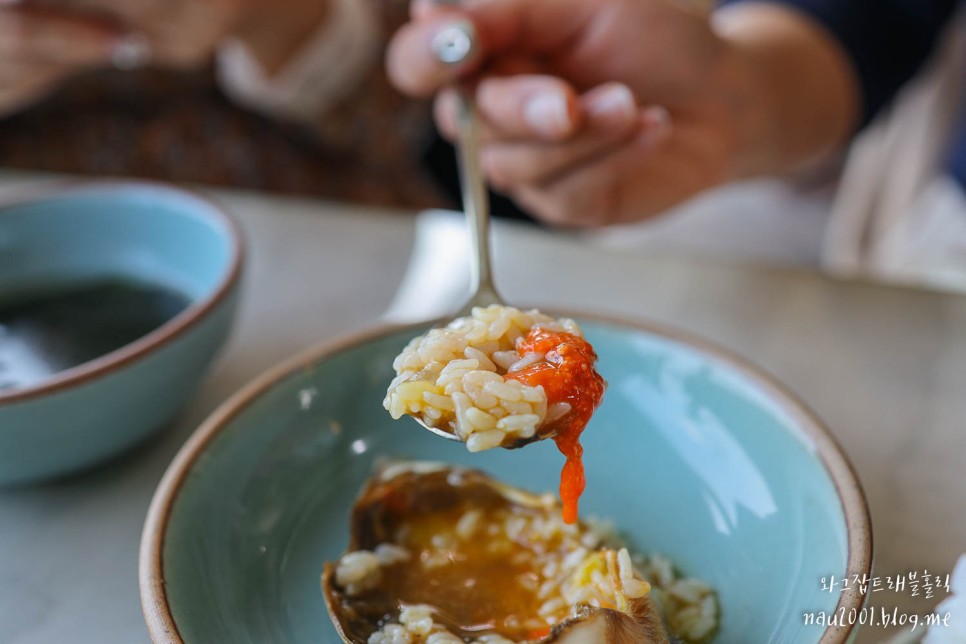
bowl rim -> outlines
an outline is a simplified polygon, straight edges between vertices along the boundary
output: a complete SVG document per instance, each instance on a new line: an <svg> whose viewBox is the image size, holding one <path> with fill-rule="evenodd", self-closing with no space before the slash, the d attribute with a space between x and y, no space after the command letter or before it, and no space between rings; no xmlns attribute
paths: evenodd
<svg viewBox="0 0 966 644"><path fill-rule="evenodd" d="M215 409L180 448L161 479L150 504L143 529L139 552L138 580L142 611L152 642L168 644L184 644L168 603L163 571L163 551L170 514L185 481L203 452L233 420L263 394L288 378L331 356L397 332L424 329L434 320L415 323L380 322L371 328L338 337L303 350L257 376ZM794 420L813 444L815 453L833 484L843 512L847 535L846 575L868 576L872 573L873 538L868 504L855 470L838 441L819 417L782 382L744 357L699 336L658 322L605 314L556 310L548 307L543 311L555 316L566 316L593 323L601 323L647 333L697 350L718 359L767 392L772 400ZM826 627L818 644L846 644L856 626L842 619L838 625ZM865 599L855 584L842 591L833 615L861 609Z"/></svg>
<svg viewBox="0 0 966 644"><path fill-rule="evenodd" d="M101 193L113 195L135 192L167 193L187 202L194 208L191 214L213 224L224 236L228 244L229 258L216 284L203 297L191 301L185 310L143 336L108 353L55 374L34 385L0 393L0 407L27 401L82 385L117 371L149 354L185 333L223 302L234 289L240 279L244 257L246 253L244 239L239 226L223 207L210 198L196 191L158 181L117 179L113 180L64 179L47 181L26 187L13 198L0 203L0 218L9 210L66 199L76 196Z"/></svg>

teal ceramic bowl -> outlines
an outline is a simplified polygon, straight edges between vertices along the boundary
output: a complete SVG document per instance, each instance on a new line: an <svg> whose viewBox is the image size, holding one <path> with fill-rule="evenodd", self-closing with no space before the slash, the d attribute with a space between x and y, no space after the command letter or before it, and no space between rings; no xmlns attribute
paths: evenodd
<svg viewBox="0 0 966 644"><path fill-rule="evenodd" d="M845 457L822 425L782 387L742 361L704 343L653 327L577 316L600 357L599 370L610 383L603 404L584 434L588 486L581 504L583 513L610 519L638 551L663 553L685 573L708 580L719 592L722 622L714 642L739 644L845 642L851 628L804 625L804 613L861 607L859 594L822 591L822 579L871 572L871 531L863 493ZM324 561L336 559L347 545L347 517L354 497L378 459L388 456L438 460L474 466L532 491L555 490L562 459L550 441L517 450L468 454L461 445L434 437L410 420L392 421L381 405L395 355L418 328L381 330L311 351L258 380L226 403L190 439L166 473L154 498L142 538L140 572L142 604L151 636L157 642L246 642L337 643L318 584Z"/></svg>
<svg viewBox="0 0 966 644"><path fill-rule="evenodd" d="M227 336L235 308L243 252L241 238L234 224L214 205L189 193L160 185L118 182L83 184L42 189L42 195L0 208L0 305L10 298L38 297L45 292L64 292L90 284L122 284L177 293L185 308L152 331L105 354L36 381L10 384L9 362L21 349L11 328L0 327L0 363L0 461L0 486L50 478L91 466L139 442L172 417L198 385L210 361Z"/></svg>

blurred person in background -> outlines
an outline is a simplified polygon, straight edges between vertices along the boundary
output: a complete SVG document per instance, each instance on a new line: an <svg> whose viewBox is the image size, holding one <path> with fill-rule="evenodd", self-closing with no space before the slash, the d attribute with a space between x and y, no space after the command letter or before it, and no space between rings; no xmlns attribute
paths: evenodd
<svg viewBox="0 0 966 644"><path fill-rule="evenodd" d="M492 183L539 219L557 225L587 227L648 219L688 202L657 225L626 227L599 240L644 248L667 245L659 232L665 221L698 221L670 235L703 245L728 244L750 256L801 224L799 201L783 190L771 202L692 198L728 183L772 174L801 179L851 146L834 204L812 205L808 233L789 236L779 254L805 247L833 270L962 288L966 281L966 217L962 187L966 171L966 138L960 121L965 28L955 25L956 0L742 0L725 2L712 12L704 0L468 0L462 4L417 0L389 54L389 70L396 84L418 101L408 103L390 89L382 69L383 48L393 30L407 19L406 2L389 0L283 0L269 4L247 0L0 0L0 109L11 115L0 126L0 162L103 173L133 173L419 206L441 203L440 185L454 193L452 153L432 138L426 100L454 81L471 80L489 132L483 159ZM431 39L455 22L475 29L480 44L470 61L452 68L436 62ZM188 71L213 60L207 71L170 74L91 73L91 69L141 67L147 62ZM452 99L444 91L437 102L437 122L452 134Z"/></svg>
<svg viewBox="0 0 966 644"><path fill-rule="evenodd" d="M418 163L433 137L428 104L403 97L387 83L382 52L393 30L403 24L409 12L405 0L35 0L0 0L0 167L110 175L128 175L330 197L415 208L449 203Z"/></svg>

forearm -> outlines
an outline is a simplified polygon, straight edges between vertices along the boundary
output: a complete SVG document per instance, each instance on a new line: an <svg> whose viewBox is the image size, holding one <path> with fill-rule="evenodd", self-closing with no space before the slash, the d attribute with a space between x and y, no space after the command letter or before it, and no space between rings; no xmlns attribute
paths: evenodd
<svg viewBox="0 0 966 644"><path fill-rule="evenodd" d="M816 22L792 9L766 3L743 3L724 7L714 13L714 28L725 41L725 61L721 75L722 95L734 122L735 140L731 177L742 178L786 171L823 156L841 147L856 129L859 117L859 85L850 60L839 43Z"/></svg>

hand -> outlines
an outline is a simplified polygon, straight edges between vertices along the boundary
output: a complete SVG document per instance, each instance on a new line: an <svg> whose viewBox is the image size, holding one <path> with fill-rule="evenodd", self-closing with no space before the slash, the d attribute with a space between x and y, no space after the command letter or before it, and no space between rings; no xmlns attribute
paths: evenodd
<svg viewBox="0 0 966 644"><path fill-rule="evenodd" d="M723 45L704 16L665 0L491 0L484 3L465 3L460 10L419 2L413 6L413 21L394 38L389 59L390 74L400 88L415 95L429 94L461 78L474 77L479 110L488 124L482 162L492 183L541 218L556 224L594 225L647 217L690 195L726 179L732 135L723 101L710 81L720 72ZM473 22L480 48L467 63L451 68L434 61L429 44L440 29L462 18ZM452 99L444 93L437 100L437 120L444 135L454 135Z"/></svg>
<svg viewBox="0 0 966 644"><path fill-rule="evenodd" d="M0 0L0 117L24 109L47 95L66 79L84 70L111 65L121 66L132 63L132 58L168 66L191 67L206 62L227 36L235 36L246 44L267 73L273 73L283 66L304 40L318 29L327 16L328 0L278 0L270 6L249 0Z"/></svg>
<svg viewBox="0 0 966 644"><path fill-rule="evenodd" d="M129 30L140 35L150 48L152 62L162 66L188 68L195 67L208 61L216 49L228 37L236 37L246 43L268 73L276 72L308 37L315 33L327 16L329 0L279 0L269 3L258 0L20 0L26 2L56 3L81 12L109 15L115 18Z"/></svg>
<svg viewBox="0 0 966 644"><path fill-rule="evenodd" d="M745 20L749 8L730 13L754 28L716 24L684 0L468 0L457 8L416 0L411 22L394 37L388 59L389 74L400 89L414 95L428 95L458 81L475 83L476 100L487 125L482 163L492 182L538 216L552 223L585 226L648 218L701 191L732 179L786 167L843 135L848 111L831 98L828 106L812 100L812 94L837 98L849 92L840 60L828 51L828 38L790 11L754 8L751 21ZM458 21L470 22L477 35L478 49L466 62L451 67L437 62L431 45L436 33ZM437 121L444 134L453 135L453 109L445 91L437 98Z"/></svg>
<svg viewBox="0 0 966 644"><path fill-rule="evenodd" d="M109 23L60 11L32 8L0 7L0 116L13 113L44 97L66 78L84 69L108 64L122 35L121 31Z"/></svg>
<svg viewBox="0 0 966 644"><path fill-rule="evenodd" d="M242 13L246 0L6 0L9 4L33 10L54 11L91 20L99 19L103 24L112 24L118 32L138 37L150 51L151 61L165 66L184 67L196 66L209 58L217 44L227 35ZM65 41L64 47L70 47L70 41Z"/></svg>

